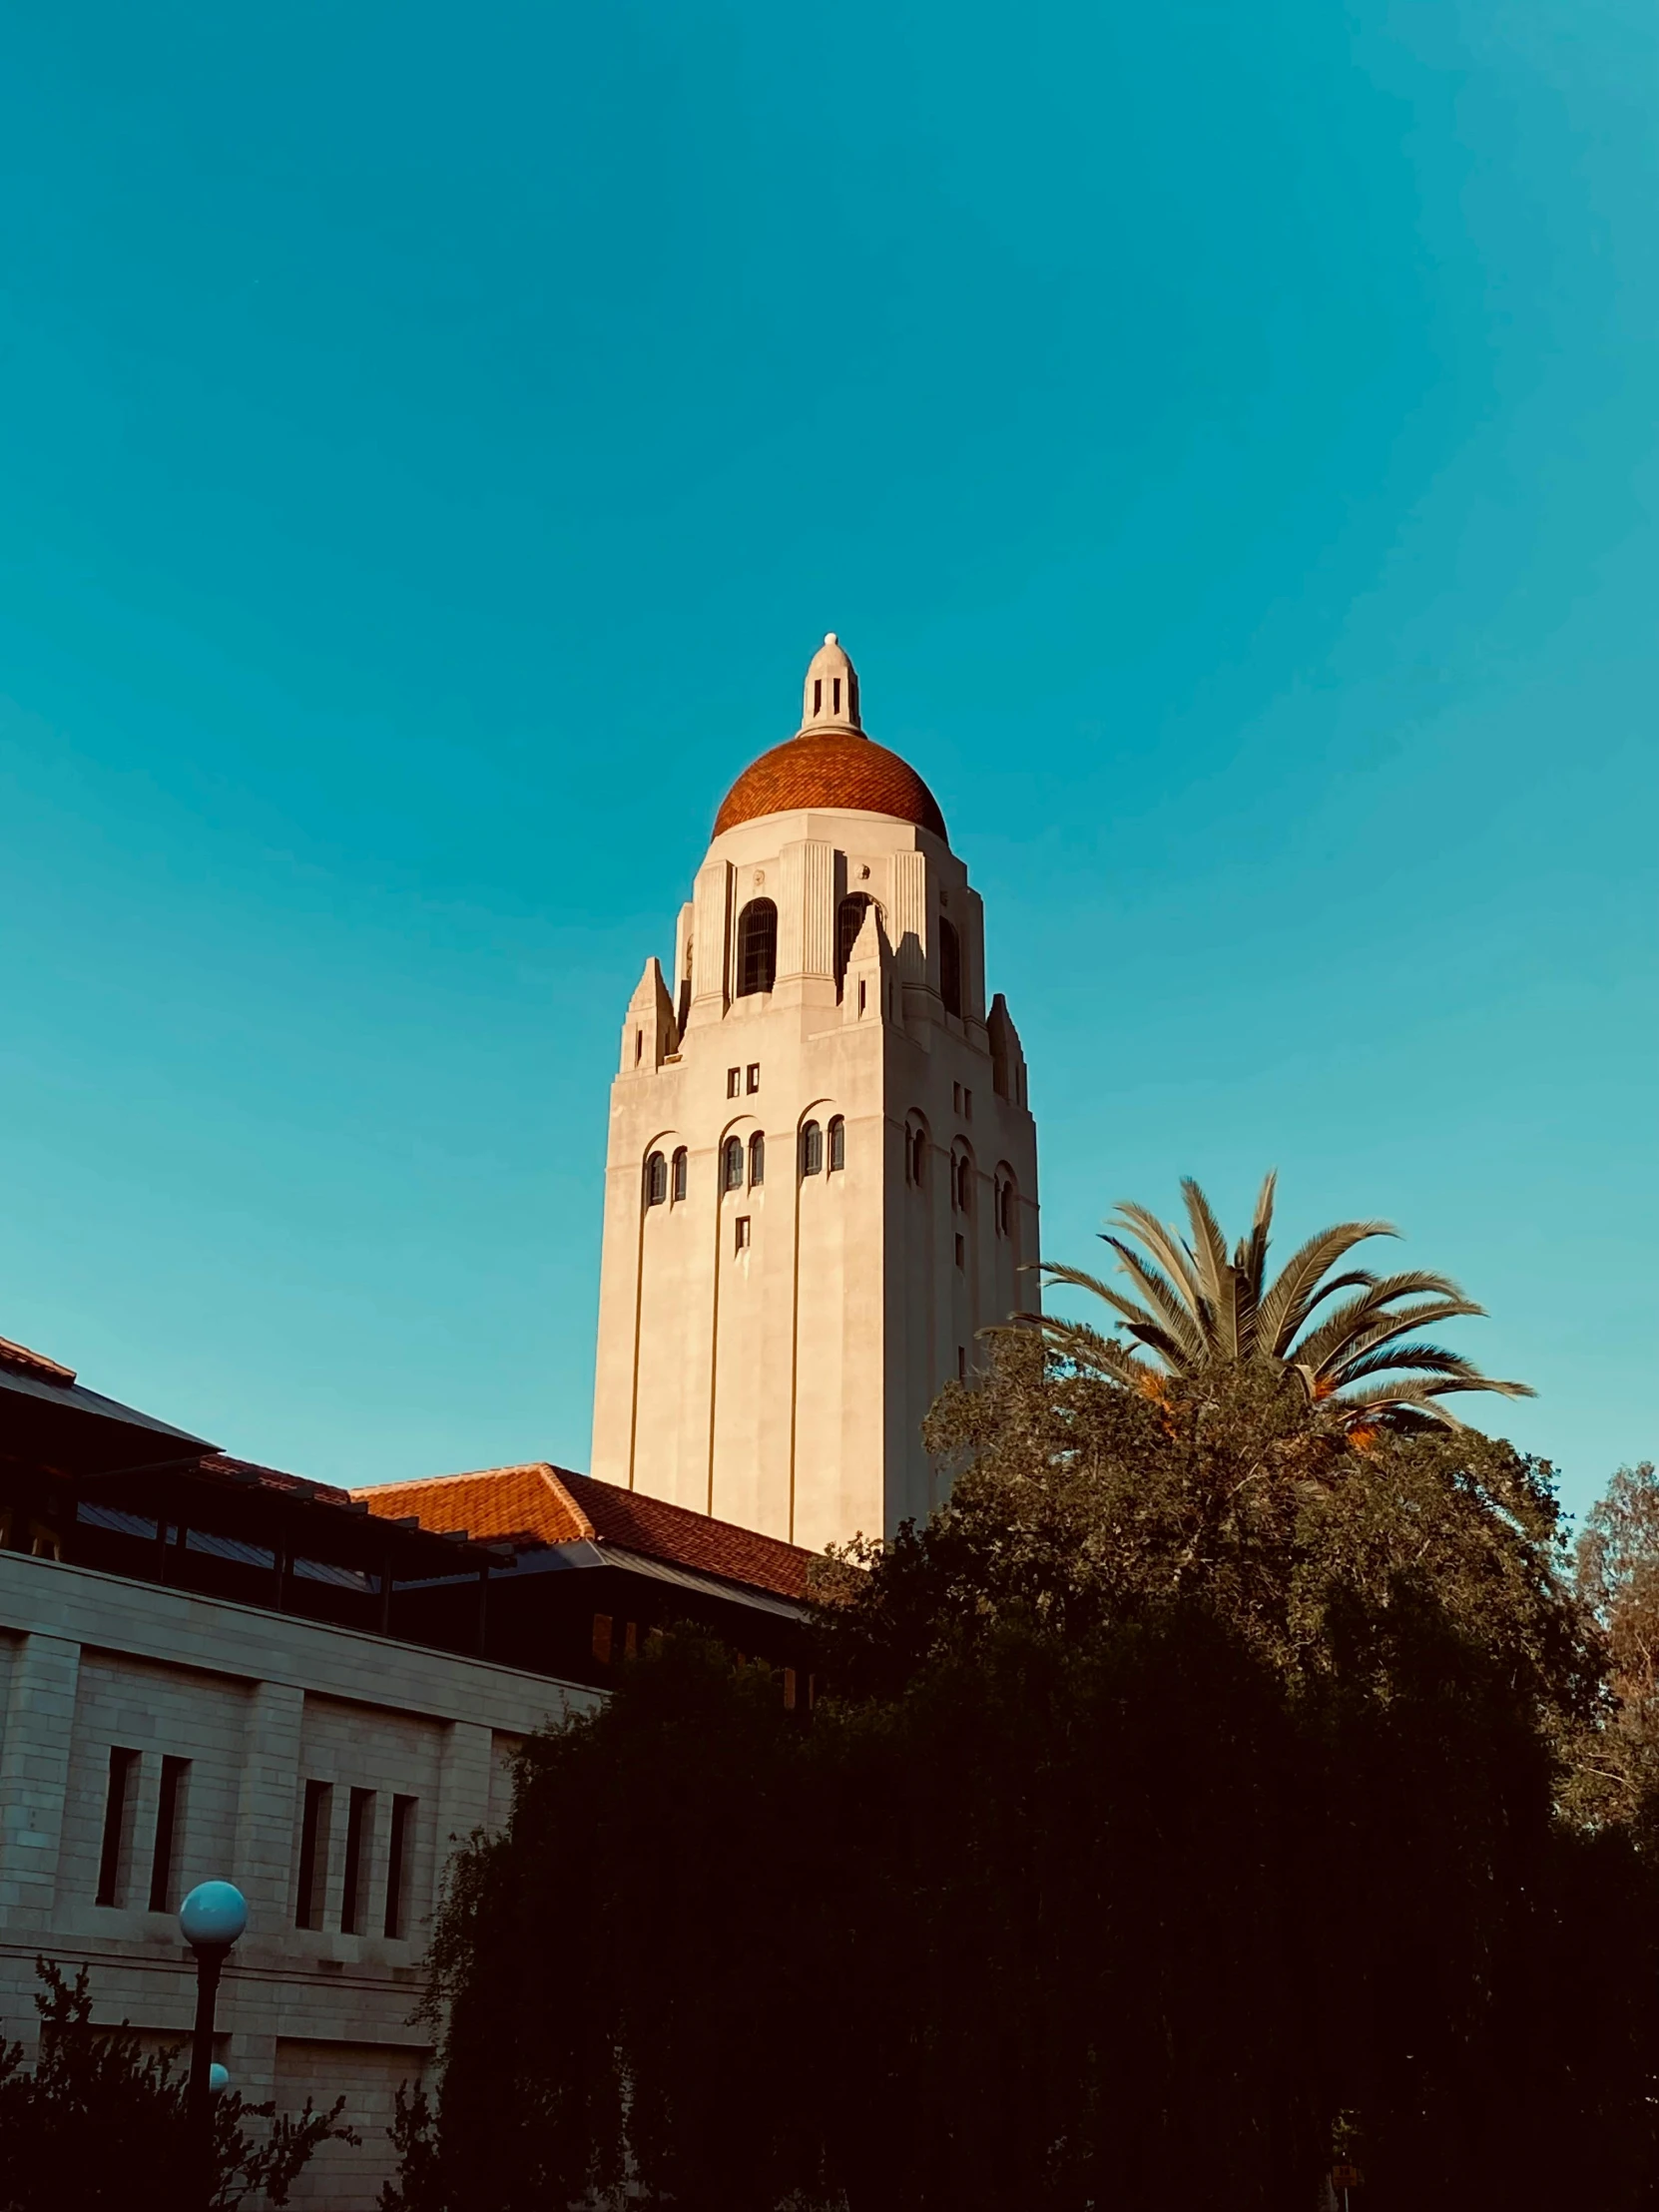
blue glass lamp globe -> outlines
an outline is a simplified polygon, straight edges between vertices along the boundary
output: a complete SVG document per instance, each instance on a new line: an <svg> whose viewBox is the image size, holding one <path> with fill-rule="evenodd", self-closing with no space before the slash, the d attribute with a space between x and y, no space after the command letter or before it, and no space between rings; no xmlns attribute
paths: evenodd
<svg viewBox="0 0 1659 2212"><path fill-rule="evenodd" d="M248 1910L243 1894L232 1884L222 1881L209 1881L194 1888L185 1899L179 1913L179 1924L186 1940L193 1944L234 1944L247 1928Z"/></svg>
<svg viewBox="0 0 1659 2212"><path fill-rule="evenodd" d="M228 2069L222 2064L216 2061L209 2066L209 2093L217 2096L229 2088L231 2079Z"/></svg>

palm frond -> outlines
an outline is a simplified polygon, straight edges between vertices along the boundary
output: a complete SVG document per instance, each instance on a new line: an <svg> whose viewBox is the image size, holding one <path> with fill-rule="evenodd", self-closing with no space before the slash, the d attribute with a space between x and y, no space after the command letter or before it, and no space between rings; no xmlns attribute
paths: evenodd
<svg viewBox="0 0 1659 2212"><path fill-rule="evenodd" d="M1342 1223L1313 1236L1293 1255L1262 1299L1258 1323L1262 1351L1273 1357L1283 1358L1307 1316L1308 1306L1326 1272L1354 1246L1375 1236L1398 1236L1398 1231L1384 1221Z"/></svg>
<svg viewBox="0 0 1659 2212"><path fill-rule="evenodd" d="M1157 1268L1149 1264L1126 1242L1106 1232L1102 1238L1118 1255L1122 1269L1141 1290L1158 1313L1172 1338L1183 1348L1183 1357L1193 1366L1202 1365L1208 1350L1207 1308L1195 1314L1190 1310L1177 1285L1170 1282Z"/></svg>
<svg viewBox="0 0 1659 2212"><path fill-rule="evenodd" d="M1457 1376L1478 1381L1481 1373L1471 1360L1450 1350L1426 1344L1390 1344L1344 1365L1340 1387L1344 1389L1370 1377L1392 1374L1404 1379L1406 1371Z"/></svg>
<svg viewBox="0 0 1659 2212"><path fill-rule="evenodd" d="M1225 1239L1206 1196L1194 1178L1183 1178L1181 1186L1193 1232L1193 1251L1206 1294L1218 1313L1224 1301L1228 1259Z"/></svg>
<svg viewBox="0 0 1659 2212"><path fill-rule="evenodd" d="M1203 1288L1192 1254L1166 1226L1147 1209L1132 1202L1122 1202L1115 1211L1115 1224L1145 1246L1173 1284L1195 1320L1202 1323L1204 1306ZM1121 1251L1121 1247L1109 1233L1106 1239Z"/></svg>
<svg viewBox="0 0 1659 2212"><path fill-rule="evenodd" d="M1484 1311L1471 1301L1437 1288L1441 1279L1402 1275L1376 1281L1337 1309L1286 1355L1294 1363L1324 1374L1347 1354L1357 1355L1407 1327L1432 1325L1446 1319L1481 1315ZM1400 1307L1396 1299L1422 1297L1419 1304Z"/></svg>

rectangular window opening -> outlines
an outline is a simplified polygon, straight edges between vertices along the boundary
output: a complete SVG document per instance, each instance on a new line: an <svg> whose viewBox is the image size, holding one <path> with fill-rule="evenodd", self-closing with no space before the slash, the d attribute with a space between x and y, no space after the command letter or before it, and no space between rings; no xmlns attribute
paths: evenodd
<svg viewBox="0 0 1659 2212"><path fill-rule="evenodd" d="M408 1897L413 1855L413 1826L418 1800L412 1796L396 1795L393 1799L388 1854L384 1933L387 1937L396 1938L405 1935L408 1922Z"/></svg>
<svg viewBox="0 0 1659 2212"><path fill-rule="evenodd" d="M741 1216L736 1219L735 1249L740 1253L751 1248L751 1216Z"/></svg>
<svg viewBox="0 0 1659 2212"><path fill-rule="evenodd" d="M353 1788L349 1792L340 1928L346 1934L360 1934L366 1915L369 1872L368 1857L372 1836L375 1793L367 1789Z"/></svg>
<svg viewBox="0 0 1659 2212"><path fill-rule="evenodd" d="M641 1063L643 1056L643 1030L636 1030L635 1043L635 1062L636 1066Z"/></svg>
<svg viewBox="0 0 1659 2212"><path fill-rule="evenodd" d="M836 678L832 680L833 712L837 717L841 709L841 695L842 679Z"/></svg>
<svg viewBox="0 0 1659 2212"><path fill-rule="evenodd" d="M177 1869L183 1837L185 1803L191 1761L181 1757L163 1757L151 1876L149 1911L170 1912L176 1907Z"/></svg>
<svg viewBox="0 0 1659 2212"><path fill-rule="evenodd" d="M973 1096L971 1088L963 1087L963 1111L965 1119L971 1121L973 1114Z"/></svg>
<svg viewBox="0 0 1659 2212"><path fill-rule="evenodd" d="M965 1382L967 1370L966 1353L965 1347L957 1346L957 1357L958 1380Z"/></svg>
<svg viewBox="0 0 1659 2212"><path fill-rule="evenodd" d="M857 988L857 1011L860 1018L864 1015L866 1008L866 981L860 978Z"/></svg>
<svg viewBox="0 0 1659 2212"><path fill-rule="evenodd" d="M963 1270L965 1266L965 1241L963 1235L957 1234L954 1240L954 1253L955 1265L958 1270Z"/></svg>
<svg viewBox="0 0 1659 2212"><path fill-rule="evenodd" d="M742 1070L736 1066L728 1069L727 1095L730 1099L741 1095L741 1082Z"/></svg>
<svg viewBox="0 0 1659 2212"><path fill-rule="evenodd" d="M307 1779L304 1786L295 1921L297 1928L313 1930L321 1927L327 1880L332 1789L327 1782Z"/></svg>
<svg viewBox="0 0 1659 2212"><path fill-rule="evenodd" d="M602 1663L609 1663L612 1653L612 1617L596 1613L593 1617L592 1640L592 1653L594 1658Z"/></svg>
<svg viewBox="0 0 1659 2212"><path fill-rule="evenodd" d="M962 1108L962 1085L956 1081L953 1085L953 1110L959 1114Z"/></svg>
<svg viewBox="0 0 1659 2212"><path fill-rule="evenodd" d="M111 1746L109 1772L96 1904L101 1907L115 1907L121 1905L131 1844L131 1827L140 1754L135 1750Z"/></svg>
<svg viewBox="0 0 1659 2212"><path fill-rule="evenodd" d="M760 1088L761 1068L759 1063L748 1064L747 1071L747 1092L752 1095L758 1093Z"/></svg>

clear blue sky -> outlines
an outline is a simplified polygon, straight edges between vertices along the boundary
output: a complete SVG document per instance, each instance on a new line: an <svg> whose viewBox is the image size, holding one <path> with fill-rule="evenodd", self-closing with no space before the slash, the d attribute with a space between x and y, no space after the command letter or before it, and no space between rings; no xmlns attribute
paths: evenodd
<svg viewBox="0 0 1659 2212"><path fill-rule="evenodd" d="M424 5L54 4L13 8L0 35L0 1330L78 1364L88 1382L284 1467L352 1480L587 1451L606 1090L626 996L686 892L724 787L793 726L804 657L832 626L858 659L869 726L927 775L988 904L991 968L1023 1031L1040 1127L1047 1250L1088 1263L1100 1218L1125 1194L1171 1209L1189 1172L1239 1221L1266 1166L1281 1168L1287 1235L1347 1213L1384 1214L1491 1309L1456 1341L1543 1394L1498 1419L1561 1463L1570 1502L1659 1444L1654 844L1659 22L1648 0L1116 5Z"/></svg>

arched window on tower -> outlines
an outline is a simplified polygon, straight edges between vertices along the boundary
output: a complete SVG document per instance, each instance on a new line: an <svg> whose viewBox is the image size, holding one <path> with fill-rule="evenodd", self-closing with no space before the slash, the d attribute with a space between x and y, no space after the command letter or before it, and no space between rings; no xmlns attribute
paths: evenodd
<svg viewBox="0 0 1659 2212"><path fill-rule="evenodd" d="M737 995L751 995L771 991L774 985L777 962L778 915L775 903L769 897L750 900L741 911L738 924L738 962Z"/></svg>
<svg viewBox="0 0 1659 2212"><path fill-rule="evenodd" d="M675 1203L683 1202L688 1196L688 1148L680 1147L674 1152L672 1164L672 1198Z"/></svg>
<svg viewBox="0 0 1659 2212"><path fill-rule="evenodd" d="M927 1150L926 1130L921 1126L913 1125L906 1130L905 1145L905 1163L906 1179L913 1187L920 1189L924 1185Z"/></svg>
<svg viewBox="0 0 1659 2212"><path fill-rule="evenodd" d="M960 940L954 925L942 916L939 921L939 974L940 994L946 1012L960 1018L962 1011L961 965Z"/></svg>
<svg viewBox="0 0 1659 2212"><path fill-rule="evenodd" d="M661 1151L654 1151L649 1157L646 1166L646 1201L649 1208L665 1204L668 1196L668 1162Z"/></svg>
<svg viewBox="0 0 1659 2212"><path fill-rule="evenodd" d="M803 1177L817 1176L823 1171L824 1161L823 1127L815 1120L806 1123L801 1130L800 1143L800 1172Z"/></svg>
<svg viewBox="0 0 1659 2212"><path fill-rule="evenodd" d="M749 1139L749 1183L752 1188L764 1184L765 1176L765 1139L763 1134L757 1130Z"/></svg>
<svg viewBox="0 0 1659 2212"><path fill-rule="evenodd" d="M952 1203L955 1209L965 1214L971 1211L972 1186L973 1180L972 1162L966 1154L955 1156L952 1163Z"/></svg>
<svg viewBox="0 0 1659 2212"><path fill-rule="evenodd" d="M1012 1237L1013 1231L1014 1187L1011 1178L1003 1177L998 1182L996 1196L996 1223L997 1233L1004 1238Z"/></svg>
<svg viewBox="0 0 1659 2212"><path fill-rule="evenodd" d="M722 1150L722 1189L728 1192L740 1190L744 1187L745 1164L745 1148L742 1140L734 1135L725 1140Z"/></svg>
<svg viewBox="0 0 1659 2212"><path fill-rule="evenodd" d="M850 893L840 901L837 911L836 960L837 985L843 977L867 910L873 901L867 893Z"/></svg>
<svg viewBox="0 0 1659 2212"><path fill-rule="evenodd" d="M833 1116L828 1126L828 1166L830 1173L843 1172L845 1165L845 1128L843 1116Z"/></svg>

